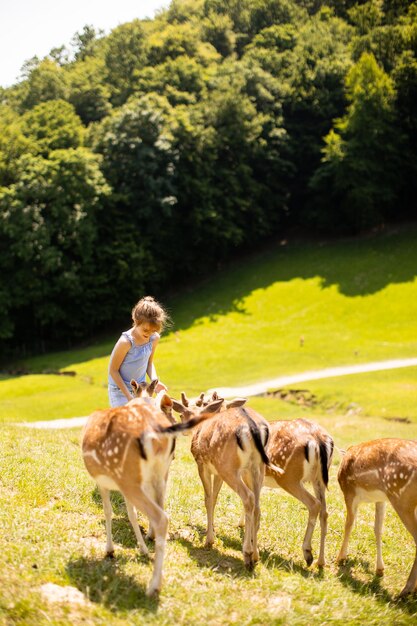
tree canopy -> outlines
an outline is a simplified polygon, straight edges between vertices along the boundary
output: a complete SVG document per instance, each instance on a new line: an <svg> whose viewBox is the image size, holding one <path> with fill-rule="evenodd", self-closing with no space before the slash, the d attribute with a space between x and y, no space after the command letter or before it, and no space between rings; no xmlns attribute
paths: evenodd
<svg viewBox="0 0 417 626"><path fill-rule="evenodd" d="M417 144L417 2L376 0L174 0L154 18L121 24L106 35L89 24L73 36L70 48L54 48L44 59L28 59L23 68L20 81L0 93L0 340L5 354L11 346L31 350L82 337L120 317L144 291L159 295L219 266L238 251L258 247L268 238L285 236L290 228L331 235L358 234L390 221L415 219Z"/></svg>

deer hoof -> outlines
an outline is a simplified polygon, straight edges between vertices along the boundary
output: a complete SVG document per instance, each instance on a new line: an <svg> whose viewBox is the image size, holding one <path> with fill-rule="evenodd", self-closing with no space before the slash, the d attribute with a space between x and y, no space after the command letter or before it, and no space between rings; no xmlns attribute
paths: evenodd
<svg viewBox="0 0 417 626"><path fill-rule="evenodd" d="M150 598L157 598L159 597L160 589L156 588L152 585L150 585L146 591L146 596Z"/></svg>
<svg viewBox="0 0 417 626"><path fill-rule="evenodd" d="M253 556L253 553L244 553L244 564L246 568L248 571L252 571L254 569L255 563Z"/></svg>
<svg viewBox="0 0 417 626"><path fill-rule="evenodd" d="M398 596L398 599L403 599L408 597L412 592L412 591L406 588L404 588L400 593Z"/></svg>
<svg viewBox="0 0 417 626"><path fill-rule="evenodd" d="M304 556L307 566L311 566L311 565L313 562L313 555L311 551L312 550L305 550L304 552Z"/></svg>

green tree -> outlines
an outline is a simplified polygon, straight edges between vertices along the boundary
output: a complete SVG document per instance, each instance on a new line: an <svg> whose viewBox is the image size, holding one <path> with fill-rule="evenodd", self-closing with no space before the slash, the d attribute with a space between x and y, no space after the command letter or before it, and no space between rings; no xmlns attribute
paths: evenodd
<svg viewBox="0 0 417 626"><path fill-rule="evenodd" d="M94 56L97 49L98 40L105 34L102 30L97 31L92 25L85 25L82 31L75 33L71 41L72 46L74 50L75 61L84 61L89 57Z"/></svg>
<svg viewBox="0 0 417 626"><path fill-rule="evenodd" d="M0 187L9 185L15 182L16 174L16 164L18 160L23 154L31 149L32 145L29 139L24 135L22 125L21 117L7 105L0 106Z"/></svg>
<svg viewBox="0 0 417 626"><path fill-rule="evenodd" d="M99 157L83 148L51 151L48 158L27 154L22 156L18 163L18 181L0 191L0 241L9 254L0 256L0 291L8 295L8 316L3 325L3 337L14 332L20 342L32 344L36 341L62 338L69 332L75 337L92 327L96 318L95 307L99 300L98 295L100 279L97 275L94 259L96 244L96 221L101 199L109 190L99 170Z"/></svg>
<svg viewBox="0 0 417 626"><path fill-rule="evenodd" d="M200 44L199 37L199 31L192 23L188 23L175 25L167 24L162 30L161 28L149 35L148 42L149 47L148 58L149 64L155 66L164 62L168 59L174 59L180 56L186 55L192 57L196 55Z"/></svg>
<svg viewBox="0 0 417 626"><path fill-rule="evenodd" d="M136 88L139 94L152 93L156 93L167 97L171 105L185 104L192 103L199 99L205 87L206 81L204 68L195 59L183 55L173 59L169 59L163 63L155 67L150 66L144 69L139 75Z"/></svg>
<svg viewBox="0 0 417 626"><path fill-rule="evenodd" d="M169 263L169 251L164 244L170 236L170 224L176 200L172 182L175 165L175 160L164 112L170 108L165 99L147 96L130 101L106 118L93 129L91 142L95 150L103 155L103 173L115 191L107 204L100 223L101 253L110 283L118 295L125 303L131 302L142 288L163 284ZM170 249L175 244L171 240ZM120 245L114 245L115 239Z"/></svg>
<svg viewBox="0 0 417 626"><path fill-rule="evenodd" d="M365 53L358 62L349 72L346 78L346 87L349 106L345 116L336 120L334 127L325 139L322 165L315 174L312 181L313 188L320 194L318 202L324 210L321 217L327 227L345 232L356 232L370 228L393 216L395 204L399 196L402 183L400 173L403 140L395 115L395 92L392 80L377 63L373 55Z"/></svg>
<svg viewBox="0 0 417 626"><path fill-rule="evenodd" d="M64 70L53 60L46 58L31 70L26 81L22 86L23 91L21 105L23 111L27 110L32 108L40 103L52 100L65 99L67 92L67 88Z"/></svg>
<svg viewBox="0 0 417 626"><path fill-rule="evenodd" d="M224 57L230 56L235 51L236 35L233 30L233 24L231 18L227 15L221 15L215 12L210 12L203 22L202 36L207 41Z"/></svg>
<svg viewBox="0 0 417 626"><path fill-rule="evenodd" d="M105 65L103 60L99 57L87 55L81 59L70 68L68 70L68 100L74 106L75 110L85 125L100 120L111 111L110 97L110 88L106 83L104 79L105 75Z"/></svg>
<svg viewBox="0 0 417 626"><path fill-rule="evenodd" d="M289 180L291 192L290 220L298 224L305 224L306 214L310 211L308 181L320 163L322 139L330 130L333 119L342 114L345 108L344 78L351 63L349 48L351 29L343 20L334 16L330 10L326 7L306 21L303 16L295 33L293 24L285 24L279 28L262 31L253 41L259 40L258 48L251 47L250 55L255 57L262 65L282 83L284 125L290 138L290 145L295 175ZM277 46L272 48L275 39ZM259 55L263 50L267 52Z"/></svg>
<svg viewBox="0 0 417 626"><path fill-rule="evenodd" d="M119 106L125 103L128 98L134 91L135 79L136 74L147 62L147 51L146 34L143 26L139 20L133 20L132 22L120 25L114 29L106 39L105 61L106 69L106 82L109 86L111 90L111 101L115 106Z"/></svg>
<svg viewBox="0 0 417 626"><path fill-rule="evenodd" d="M56 100L43 103L38 105L24 115L22 119L22 128L24 133L36 146L35 150L45 156L51 151L58 149L74 148L78 147L82 144L83 136L83 127L79 118L76 114L72 105L62 100Z"/></svg>
<svg viewBox="0 0 417 626"><path fill-rule="evenodd" d="M241 246L252 246L263 236L278 231L285 212L288 190L284 180L288 170L286 139L279 107L268 90L268 77L263 74L256 74L255 69L240 62L231 61L224 64L215 80L211 82L212 90L203 101L187 111L187 115L176 119L177 123L173 129L175 146L178 152L176 171L176 185L178 202L176 206L175 241L180 242L181 253L175 266L190 274L197 266L203 270L210 263L219 262ZM210 240L210 247L204 244ZM264 108L262 113L256 108Z"/></svg>
<svg viewBox="0 0 417 626"><path fill-rule="evenodd" d="M402 176L405 182L402 197L398 207L398 213L403 215L409 219L415 219L416 215L415 199L417 195L417 59L409 49L398 60L392 75L396 90L396 107L397 117L400 121L401 130L405 138L403 156L401 166Z"/></svg>

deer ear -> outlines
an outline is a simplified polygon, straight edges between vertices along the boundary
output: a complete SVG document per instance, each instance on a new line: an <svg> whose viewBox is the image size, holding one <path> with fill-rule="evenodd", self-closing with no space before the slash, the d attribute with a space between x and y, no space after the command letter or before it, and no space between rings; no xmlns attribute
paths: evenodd
<svg viewBox="0 0 417 626"><path fill-rule="evenodd" d="M137 394L139 389L139 385L135 379L132 379L130 382L130 384L135 394Z"/></svg>
<svg viewBox="0 0 417 626"><path fill-rule="evenodd" d="M147 391L150 397L151 396L152 396L159 381L159 379L155 379L153 380L152 380L148 387Z"/></svg>
<svg viewBox="0 0 417 626"><path fill-rule="evenodd" d="M169 395L164 392L160 395L160 398L158 395L159 405L162 411L163 410L169 408L169 409L173 408L173 401L169 396Z"/></svg>
<svg viewBox="0 0 417 626"><path fill-rule="evenodd" d="M214 391L212 394L212 399L213 401L218 399L219 397L217 391Z"/></svg>
<svg viewBox="0 0 417 626"><path fill-rule="evenodd" d="M172 403L172 408L177 412L181 414L185 413L187 409L183 404L176 400L172 398L171 397Z"/></svg>
<svg viewBox="0 0 417 626"><path fill-rule="evenodd" d="M226 408L235 408L243 406L247 401L247 399L245 398L235 398L234 400L228 401L226 403Z"/></svg>
<svg viewBox="0 0 417 626"><path fill-rule="evenodd" d="M185 408L189 406L189 401L185 393L186 392L181 392L181 401Z"/></svg>
<svg viewBox="0 0 417 626"><path fill-rule="evenodd" d="M210 403L205 407L203 412L206 413L217 413L221 408L223 404L224 400L223 398L220 398Z"/></svg>

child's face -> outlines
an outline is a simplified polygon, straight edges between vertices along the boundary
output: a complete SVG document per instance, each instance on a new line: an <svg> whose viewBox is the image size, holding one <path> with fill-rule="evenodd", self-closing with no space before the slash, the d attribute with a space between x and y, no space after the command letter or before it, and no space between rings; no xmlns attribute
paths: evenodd
<svg viewBox="0 0 417 626"><path fill-rule="evenodd" d="M137 325L137 332L140 338L143 342L145 342L149 341L150 336L155 332L159 330L158 329L155 325L149 324L148 322L144 322L142 323Z"/></svg>

